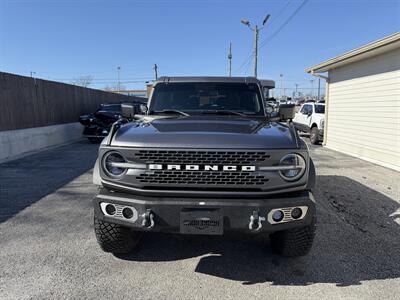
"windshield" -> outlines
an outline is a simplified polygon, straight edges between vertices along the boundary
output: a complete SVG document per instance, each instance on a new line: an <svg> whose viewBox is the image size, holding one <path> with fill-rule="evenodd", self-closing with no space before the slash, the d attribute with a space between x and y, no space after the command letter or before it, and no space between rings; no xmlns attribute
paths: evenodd
<svg viewBox="0 0 400 300"><path fill-rule="evenodd" d="M231 111L251 115L264 115L261 96L257 85L253 84L237 83L170 83L168 84L158 84L154 90L150 106L150 113L154 113L172 110L178 110L182 112L196 113L203 113L219 111Z"/></svg>
<svg viewBox="0 0 400 300"><path fill-rule="evenodd" d="M324 114L325 112L325 105L315 105L315 113Z"/></svg>

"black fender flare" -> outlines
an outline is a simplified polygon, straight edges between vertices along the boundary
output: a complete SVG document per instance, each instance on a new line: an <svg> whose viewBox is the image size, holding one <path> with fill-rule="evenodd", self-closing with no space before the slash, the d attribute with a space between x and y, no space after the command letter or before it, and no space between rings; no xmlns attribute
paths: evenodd
<svg viewBox="0 0 400 300"><path fill-rule="evenodd" d="M307 190L313 190L315 186L316 182L316 173L315 166L310 156L309 161L309 168L308 177L307 186Z"/></svg>

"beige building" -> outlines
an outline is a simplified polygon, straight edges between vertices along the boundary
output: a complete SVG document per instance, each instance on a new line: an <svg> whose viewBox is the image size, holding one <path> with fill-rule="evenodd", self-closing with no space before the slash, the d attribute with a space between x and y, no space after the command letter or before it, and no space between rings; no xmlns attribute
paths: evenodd
<svg viewBox="0 0 400 300"><path fill-rule="evenodd" d="M356 49L306 69L306 72L326 79L326 111L324 133L324 145L329 148L373 162L380 165L400 171L400 32L389 36Z"/></svg>

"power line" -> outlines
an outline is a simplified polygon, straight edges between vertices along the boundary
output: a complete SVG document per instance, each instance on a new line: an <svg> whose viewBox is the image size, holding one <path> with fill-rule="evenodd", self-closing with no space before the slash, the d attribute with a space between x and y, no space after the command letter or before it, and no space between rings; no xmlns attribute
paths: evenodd
<svg viewBox="0 0 400 300"><path fill-rule="evenodd" d="M253 56L254 51L252 50L251 49L247 58L235 71L235 73L239 72L246 64L248 64Z"/></svg>
<svg viewBox="0 0 400 300"><path fill-rule="evenodd" d="M125 80L118 81L116 80L112 81L96 82L92 82L96 84L113 83L119 83L117 82L124 83L143 83L154 80L152 79L150 80L146 80L145 82L145 80L129 81L130 80L124 81Z"/></svg>
<svg viewBox="0 0 400 300"><path fill-rule="evenodd" d="M267 38L262 42L261 43L259 47L260 49L263 47L276 36L279 32L283 30L283 29L298 13L305 5L309 0L304 0L301 4L289 17L272 35Z"/></svg>
<svg viewBox="0 0 400 300"><path fill-rule="evenodd" d="M285 86L284 88L276 87L275 86L275 90L294 90L297 88L289 87ZM297 89L300 90L311 90L314 88L306 87L300 87L298 84ZM321 87L321 90L325 90L325 88L323 87Z"/></svg>
<svg viewBox="0 0 400 300"><path fill-rule="evenodd" d="M78 75L78 76L70 78L61 78L47 77L43 77L53 80L59 80L63 81L74 80L80 77L82 75ZM146 80L152 79L152 77L150 76L146 77L123 77L126 78L128 80L137 80L141 79ZM93 78L92 82L93 81L113 81L116 79L114 78Z"/></svg>
<svg viewBox="0 0 400 300"><path fill-rule="evenodd" d="M254 50L255 49L251 48L248 54L246 59L245 60L235 71L235 73L240 71L242 68L246 66L246 68L245 72L246 74L249 67L249 65L248 65L250 61L253 56L254 52ZM275 20L275 18L279 17L281 15L288 5L292 0L288 0L288 1L284 7L278 13L270 23ZM269 15L268 16L269 18Z"/></svg>
<svg viewBox="0 0 400 300"><path fill-rule="evenodd" d="M269 25L271 26L271 24L273 24L275 20L277 20L282 13L284 12L291 2L293 0L288 0L286 4L284 6L274 17L271 21Z"/></svg>
<svg viewBox="0 0 400 300"><path fill-rule="evenodd" d="M250 61L253 56L254 52L253 48L251 47L248 53L247 57L243 63L235 70L235 73L240 71L242 68L246 66L246 70L245 73L247 73L247 68L248 70L249 65L248 65ZM284 7L270 23L271 24L283 11L283 10L287 7L291 0L289 0Z"/></svg>
<svg viewBox="0 0 400 300"><path fill-rule="evenodd" d="M244 73L246 77L246 75L247 73L251 64L251 60L248 60L248 62Z"/></svg>
<svg viewBox="0 0 400 300"><path fill-rule="evenodd" d="M268 41L269 41L279 33L294 17L302 8L309 0L304 0L301 4L289 17L274 33L260 44L259 49L260 49L265 46ZM235 72L238 72L250 62L254 52L255 51L251 51L246 59ZM278 13L271 22L270 24L275 20L284 12L291 2L291 0L289 0L285 5Z"/></svg>

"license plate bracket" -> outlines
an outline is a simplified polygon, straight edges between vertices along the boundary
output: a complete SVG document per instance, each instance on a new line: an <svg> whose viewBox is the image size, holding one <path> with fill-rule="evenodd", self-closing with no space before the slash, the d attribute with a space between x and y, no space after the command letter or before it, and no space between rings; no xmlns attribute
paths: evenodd
<svg viewBox="0 0 400 300"><path fill-rule="evenodd" d="M181 211L180 216L180 233L183 234L208 235L223 235L223 217L219 210L188 210L186 211Z"/></svg>

